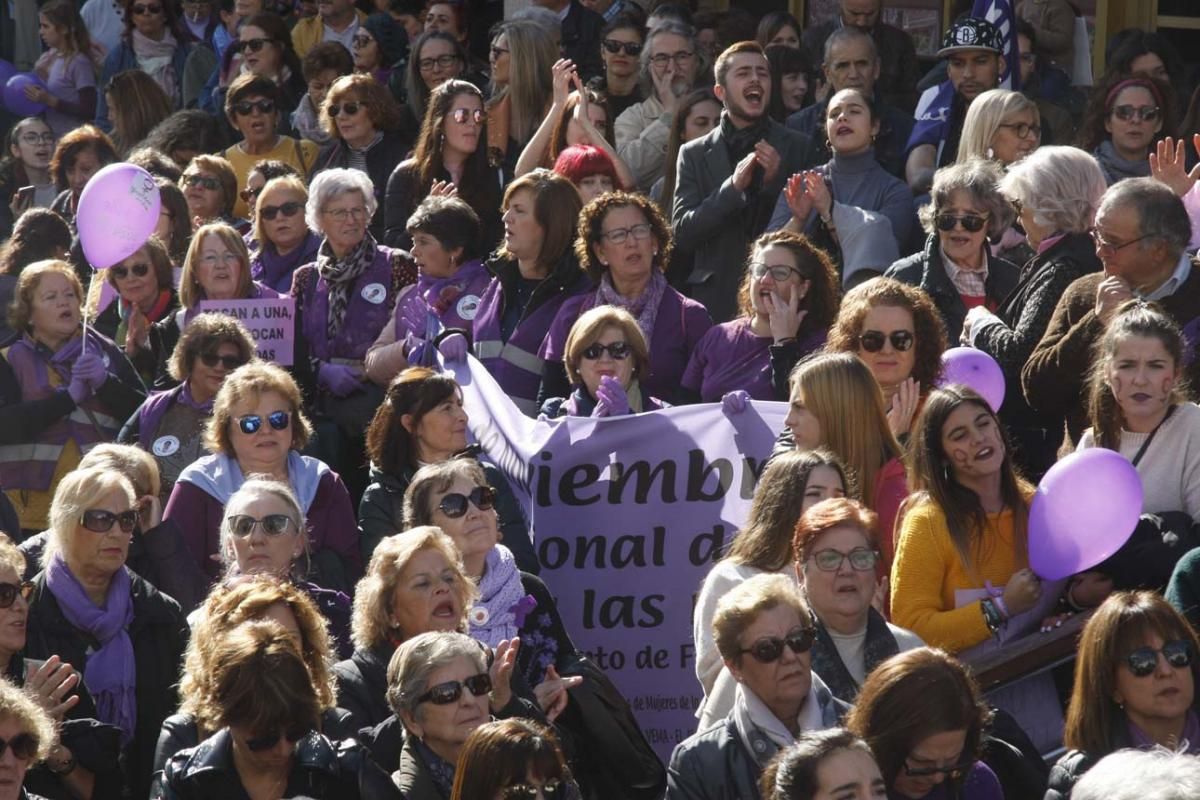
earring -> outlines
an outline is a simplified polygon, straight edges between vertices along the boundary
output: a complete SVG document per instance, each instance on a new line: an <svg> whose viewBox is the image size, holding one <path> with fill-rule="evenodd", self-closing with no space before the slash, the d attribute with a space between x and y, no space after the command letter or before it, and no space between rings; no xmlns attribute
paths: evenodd
<svg viewBox="0 0 1200 800"><path fill-rule="evenodd" d="M989 146L985 152L986 157L990 160L994 159L994 149Z"/></svg>

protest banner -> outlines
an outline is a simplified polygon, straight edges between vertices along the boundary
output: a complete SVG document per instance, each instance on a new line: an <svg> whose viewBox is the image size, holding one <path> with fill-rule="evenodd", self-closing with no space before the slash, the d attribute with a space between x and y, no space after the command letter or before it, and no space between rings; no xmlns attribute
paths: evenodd
<svg viewBox="0 0 1200 800"><path fill-rule="evenodd" d="M529 516L543 577L557 599L559 612L576 645L606 671L628 699L648 739L663 758L696 728L695 713L702 695L696 675L691 613L703 579L747 515L756 483L787 412L784 403L750 403L744 413L727 416L717 403L604 419L569 417L551 421L526 418L474 357L468 363L447 365L462 387L472 433L489 457L506 475Z"/></svg>
<svg viewBox="0 0 1200 800"><path fill-rule="evenodd" d="M290 297L238 300L206 300L198 303L199 312L221 312L238 319L248 330L254 341L258 358L284 367L293 365L294 355L295 321L295 300Z"/></svg>

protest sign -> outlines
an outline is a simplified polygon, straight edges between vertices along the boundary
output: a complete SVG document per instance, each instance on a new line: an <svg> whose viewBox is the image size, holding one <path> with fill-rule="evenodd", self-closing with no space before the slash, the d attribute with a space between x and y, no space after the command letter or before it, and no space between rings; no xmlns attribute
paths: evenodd
<svg viewBox="0 0 1200 800"><path fill-rule="evenodd" d="M282 366L292 366L294 357L295 317L295 300L290 297L238 300L206 300L198 303L199 312L221 312L238 319L249 331L254 341L258 358Z"/></svg>
<svg viewBox="0 0 1200 800"><path fill-rule="evenodd" d="M571 417L550 421L524 417L478 361L471 357L467 364L447 365L462 386L472 432L489 457L506 475L528 513L544 580L556 597L560 614L576 645L606 671L629 700L649 741L665 760L674 746L696 730L695 711L703 694L695 673L692 614L696 596L708 570L720 557L733 533L746 519L756 483L787 411L784 403L750 403L744 413L726 415L719 404L696 405L608 419Z"/></svg>

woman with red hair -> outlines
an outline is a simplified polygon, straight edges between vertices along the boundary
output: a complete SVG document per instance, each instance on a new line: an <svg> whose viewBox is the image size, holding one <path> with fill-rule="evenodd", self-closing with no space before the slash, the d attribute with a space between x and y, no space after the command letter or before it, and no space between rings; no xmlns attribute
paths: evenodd
<svg viewBox="0 0 1200 800"><path fill-rule="evenodd" d="M589 145L576 145L565 148L558 156L553 167L555 172L569 179L577 188L585 205L592 200L607 192L624 189L623 183L618 177L614 163L609 155L602 149Z"/></svg>

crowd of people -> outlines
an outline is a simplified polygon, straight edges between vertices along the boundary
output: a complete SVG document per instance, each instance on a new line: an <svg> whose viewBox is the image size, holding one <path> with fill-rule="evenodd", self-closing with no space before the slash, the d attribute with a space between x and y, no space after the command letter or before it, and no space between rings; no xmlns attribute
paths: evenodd
<svg viewBox="0 0 1200 800"><path fill-rule="evenodd" d="M34 74L21 99L41 111L8 121L0 175L0 799L401 798L408 800L814 800L818 798L1168 800L1200 797L1200 495L1200 261L1200 84L1167 36L1131 28L1111 35L1095 71L1081 68L1079 11L1067 0L1024 0L999 24L960 8L932 55L887 21L885 0L839 0L830 20L647 0L540 0L510 16L496 0L55 0L10 4L0 55ZM613 418L708 402L732 420L766 400L786 404L787 414L743 519L695 591L696 728L660 760L631 705L557 606L569 586L539 577L538 530L511 480L473 439L462 387L446 368L472 357L529 418ZM1030 565L1031 508L1038 481L1067 454L1097 447L1120 453L1143 483L1141 515L1125 546L1061 581L1041 578ZM150 174L161 206L154 232L116 264L91 264L81 241L81 198L96 173L124 161ZM1086 614L1072 666L1034 670L985 693L970 662ZM210 306L231 301L292 309L291 359L267 359L247 324ZM1005 379L1002 405L943 375L945 353L958 345L987 355Z"/></svg>

